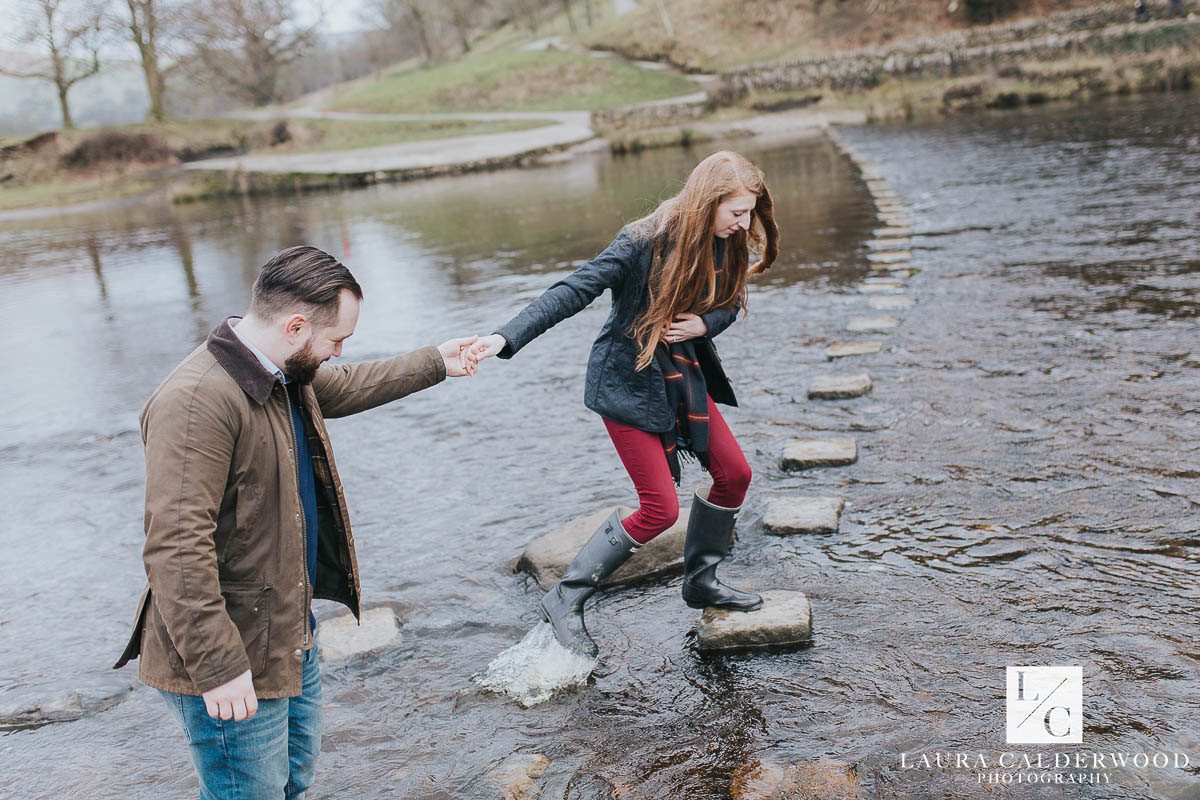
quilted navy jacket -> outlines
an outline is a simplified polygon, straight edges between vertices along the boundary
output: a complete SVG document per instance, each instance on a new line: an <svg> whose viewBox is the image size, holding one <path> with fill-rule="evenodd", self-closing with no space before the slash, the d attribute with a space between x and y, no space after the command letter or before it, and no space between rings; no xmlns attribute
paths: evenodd
<svg viewBox="0 0 1200 800"><path fill-rule="evenodd" d="M651 432L666 432L674 427L674 415L668 406L663 373L654 361L640 372L635 369L639 349L630 333L633 323L648 304L648 284L653 248L652 238L638 234L626 225L603 253L557 282L497 331L508 342L498 357L509 358L546 330L581 311L607 289L612 292L612 310L591 349L587 370L584 401L587 408L611 420ZM732 324L739 310L737 304L712 310L700 315L707 325L707 334L693 341L712 401L736 407L736 399L712 339Z"/></svg>

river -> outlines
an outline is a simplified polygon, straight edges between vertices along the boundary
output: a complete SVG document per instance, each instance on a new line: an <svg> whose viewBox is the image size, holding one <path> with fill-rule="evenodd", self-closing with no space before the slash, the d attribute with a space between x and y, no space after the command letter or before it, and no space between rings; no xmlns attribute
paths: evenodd
<svg viewBox="0 0 1200 800"><path fill-rule="evenodd" d="M537 588L511 568L527 542L573 518L636 497L598 418L582 407L583 375L591 340L609 310L607 298L550 331L509 362L486 361L475 378L453 380L371 413L329 423L354 522L367 604L389 604L403 620L400 646L325 667L326 737L312 798L495 798L490 774L515 753L548 757L542 797L726 798L738 769L832 759L852 765L867 797L1186 797L1200 790L1200 424L1200 96L1130 98L843 131L844 138L875 162L914 213L913 297L881 353L830 366L822 352L866 306L867 242L880 223L857 169L826 140L731 142L763 167L774 191L784 243L778 265L752 284L748 314L718 339L742 406L726 412L755 472L735 551L721 571L733 584L804 590L814 606L814 644L795 652L700 656L689 634L699 615L680 602L678 577L603 595L588 620L606 658L592 685L529 709L480 691L470 679L536 622ZM366 189L164 207L153 204L0 225L0 313L10 334L0 360L15 385L0 397L0 478L11 513L0 530L6 578L0 586L0 691L104 673L122 650L139 587L143 475L137 412L148 393L226 315L242 313L257 268L280 247L311 242L346 261L365 289L365 307L345 357L369 358L495 329L552 282L602 249L620 227L672 192L711 145ZM23 798L182 798L196 795L186 746L157 693L141 687L115 709L79 720L0 735L0 795ZM1005 743L1005 665L1081 665L1085 740L1073 750L1187 753L1193 767L1116 769L1107 784L1038 787L981 784L975 770L911 767L915 753L1030 750ZM785 538L764 535L760 521L769 497L838 494L848 503L839 534ZM856 437L861 457L852 467L785 474L778 463L787 439L829 433ZM804 391L815 376L863 366L875 379L873 394L853 401L808 401ZM684 501L703 473L684 470Z"/></svg>

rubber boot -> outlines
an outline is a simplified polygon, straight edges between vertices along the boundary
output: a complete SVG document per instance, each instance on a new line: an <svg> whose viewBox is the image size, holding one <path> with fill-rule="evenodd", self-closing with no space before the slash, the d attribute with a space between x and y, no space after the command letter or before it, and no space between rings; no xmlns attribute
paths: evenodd
<svg viewBox="0 0 1200 800"><path fill-rule="evenodd" d="M689 517L684 548L684 577L681 596L690 608L716 607L742 611L752 611L764 605L760 595L738 590L719 581L716 576L716 568L727 555L732 545L734 526L740 508L727 508L711 504L707 501L708 489L696 492Z"/></svg>
<svg viewBox="0 0 1200 800"><path fill-rule="evenodd" d="M618 514L615 510L589 538L570 564L559 583L541 599L540 608L543 618L550 623L558 640L564 647L590 657L598 656L598 648L585 627L583 612L584 603L597 589L600 583L622 565L641 546L624 531Z"/></svg>

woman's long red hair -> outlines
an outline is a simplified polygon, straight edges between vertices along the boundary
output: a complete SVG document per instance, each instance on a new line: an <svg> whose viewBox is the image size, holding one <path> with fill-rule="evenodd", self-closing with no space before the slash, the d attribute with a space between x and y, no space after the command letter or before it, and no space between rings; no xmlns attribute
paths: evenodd
<svg viewBox="0 0 1200 800"><path fill-rule="evenodd" d="M679 194L661 203L654 212L635 223L635 231L654 238L655 252L649 278L649 304L633 325L633 335L639 346L638 371L651 364L654 351L678 313L699 314L735 303L745 310L747 276L768 270L778 256L778 228L774 216L773 202L762 171L744 156L731 151L719 151L702 160L693 170ZM727 238L721 271L716 270L713 248L716 212L720 202L743 190L757 196L749 230L740 230ZM758 261L750 265L751 245L761 255Z"/></svg>

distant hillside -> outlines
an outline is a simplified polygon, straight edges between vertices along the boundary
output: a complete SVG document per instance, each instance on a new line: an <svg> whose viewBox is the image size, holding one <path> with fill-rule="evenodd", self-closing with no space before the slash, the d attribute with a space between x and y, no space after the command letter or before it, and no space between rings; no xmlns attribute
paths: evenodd
<svg viewBox="0 0 1200 800"><path fill-rule="evenodd" d="M726 69L744 64L856 49L900 40L938 34L971 26L967 7L978 8L982 4L959 0L757 0L733 4L725 0L664 0L665 22L656 3L644 1L629 13L608 19L579 38L589 46L614 50L630 57L668 61L687 68L707 71ZM1095 0L998 0L984 5L1013 8L1015 12L1003 18L1007 21L1072 9L1109 5ZM666 34L668 22L675 33L673 39Z"/></svg>

